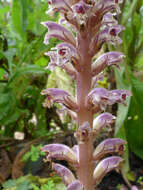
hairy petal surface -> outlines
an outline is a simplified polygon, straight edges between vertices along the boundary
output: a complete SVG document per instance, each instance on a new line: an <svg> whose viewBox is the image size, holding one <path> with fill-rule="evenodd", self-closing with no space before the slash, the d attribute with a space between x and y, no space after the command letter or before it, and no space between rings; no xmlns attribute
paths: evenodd
<svg viewBox="0 0 143 190"><path fill-rule="evenodd" d="M74 47L76 44L76 42L74 37L71 31L68 30L64 27L59 24L49 21L48 22L44 22L40 23L42 24L46 27L48 28L48 32L45 36L44 43L47 44L49 43L49 39L54 37L60 40L64 41L73 45Z"/></svg>
<svg viewBox="0 0 143 190"><path fill-rule="evenodd" d="M68 186L66 190L84 190L83 185L79 182L81 181L77 180L75 181Z"/></svg>
<svg viewBox="0 0 143 190"><path fill-rule="evenodd" d="M110 138L108 139L107 139L100 143L96 148L93 154L94 161L95 160L100 160L107 154L111 154L116 153L120 155L123 154L124 150L124 146L126 143L127 142L119 138Z"/></svg>
<svg viewBox="0 0 143 190"><path fill-rule="evenodd" d="M95 184L101 183L100 182L106 174L112 170L119 168L121 164L123 161L123 159L121 157L117 156L112 156L104 159L100 162L99 163L96 167L93 174L93 177Z"/></svg>
<svg viewBox="0 0 143 190"><path fill-rule="evenodd" d="M40 149L42 150L40 151L46 152L46 157L47 161L51 161L52 158L56 158L58 160L65 160L70 162L74 164L77 164L77 159L76 155L72 149L65 145L61 144L48 144L50 145L46 145Z"/></svg>
<svg viewBox="0 0 143 190"><path fill-rule="evenodd" d="M58 164L52 163L52 169L56 171L56 172L62 179L63 183L67 186L76 180L73 174L69 169L62 165Z"/></svg>

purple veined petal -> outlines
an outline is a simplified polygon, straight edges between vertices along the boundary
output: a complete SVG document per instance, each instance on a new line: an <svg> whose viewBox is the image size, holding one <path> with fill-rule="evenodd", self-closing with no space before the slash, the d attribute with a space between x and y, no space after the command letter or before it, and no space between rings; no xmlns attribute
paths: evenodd
<svg viewBox="0 0 143 190"><path fill-rule="evenodd" d="M113 25L117 25L117 23L118 23L116 19L114 18L112 13L109 12L107 13L103 16L102 23L102 25L106 25L109 26Z"/></svg>
<svg viewBox="0 0 143 190"><path fill-rule="evenodd" d="M48 51L50 52L46 52L45 55L50 57L50 61L47 67L45 68L48 69L51 71L54 71L55 69L56 66L57 68L57 53L54 51Z"/></svg>
<svg viewBox="0 0 143 190"><path fill-rule="evenodd" d="M48 22L44 22L40 23L42 24L46 27L48 28L48 32L45 37L44 42L46 44L50 43L49 42L49 39L54 37L60 40L64 41L68 43L71 43L74 47L76 44L76 42L74 37L71 31L68 30L64 27L56 23L49 21Z"/></svg>
<svg viewBox="0 0 143 190"><path fill-rule="evenodd" d="M56 171L56 172L62 179L63 183L67 186L72 183L76 180L73 174L69 169L62 165L58 164L52 163L52 169Z"/></svg>
<svg viewBox="0 0 143 190"><path fill-rule="evenodd" d="M78 160L77 162L77 158L75 154L72 149L65 145L61 144L48 144L50 145L46 145L43 147L41 149L42 152L46 152L46 159L49 161L51 161L52 158L54 158L58 160L65 160L71 162L73 164L77 164Z"/></svg>
<svg viewBox="0 0 143 190"><path fill-rule="evenodd" d="M53 11L56 12L66 13L67 11L71 11L71 8L68 0L48 0L49 5L51 5Z"/></svg>
<svg viewBox="0 0 143 190"><path fill-rule="evenodd" d="M97 135L102 129L103 128L107 126L109 127L115 120L117 118L115 116L107 112L103 113L96 117L93 121L93 130L94 130Z"/></svg>
<svg viewBox="0 0 143 190"><path fill-rule="evenodd" d="M115 14L119 14L120 12L120 8L119 4L120 4L124 1L122 0L102 0L100 1L99 1L95 4L94 11L96 13L103 15L107 13L107 12L111 12Z"/></svg>
<svg viewBox="0 0 143 190"><path fill-rule="evenodd" d="M74 110L78 110L78 107L74 100L70 94L64 90L56 88L47 88L49 89L42 90L41 94L44 95L46 95L45 107L51 107L53 103L61 103L67 107L68 108Z"/></svg>
<svg viewBox="0 0 143 190"><path fill-rule="evenodd" d="M84 188L82 184L81 184L79 180L77 180L75 181L68 186L66 190L84 190Z"/></svg>
<svg viewBox="0 0 143 190"><path fill-rule="evenodd" d="M79 3L73 5L72 7L73 13L73 18L75 25L78 30L82 31L86 30L88 26L87 24L89 16L91 13L91 7L92 9L91 5L87 4L82 1L77 2Z"/></svg>
<svg viewBox="0 0 143 190"><path fill-rule="evenodd" d="M124 152L124 146L126 143L127 142L119 138L110 138L108 139L107 139L100 143L96 148L93 154L93 159L97 161L97 160L101 160L106 154L110 154L117 153L119 155L123 154Z"/></svg>
<svg viewBox="0 0 143 190"><path fill-rule="evenodd" d="M102 55L92 64L92 72L93 76L96 75L102 71L103 71L103 69L107 66L115 65L116 66L119 68L119 63L122 62L123 58L125 57L123 53L119 52L115 52L115 51L113 52L109 52Z"/></svg>
<svg viewBox="0 0 143 190"><path fill-rule="evenodd" d="M73 5L72 10L73 8L74 13L79 14L83 14L83 15L87 13L91 8L91 6L87 4L82 1L79 1L79 2Z"/></svg>
<svg viewBox="0 0 143 190"><path fill-rule="evenodd" d="M104 43L109 43L113 45L117 45L122 43L122 41L120 37L118 36L121 31L124 30L124 27L120 25L117 25L113 26L106 26L106 27L101 29L101 31L93 37L90 45L91 53L92 54L94 55L98 51L99 51Z"/></svg>
<svg viewBox="0 0 143 190"><path fill-rule="evenodd" d="M123 161L123 158L122 158L118 156L112 156L104 159L100 162L99 163L96 167L93 173L93 177L95 184L99 184L102 179L106 174L112 170L119 168L120 168L121 165Z"/></svg>
<svg viewBox="0 0 143 190"><path fill-rule="evenodd" d="M72 148L72 149L76 155L78 161L79 163L79 146L78 145L74 145Z"/></svg>
<svg viewBox="0 0 143 190"><path fill-rule="evenodd" d="M78 63L79 57L79 56L75 47L72 45L68 43L61 43L56 46L59 59L65 59L65 62L69 62L68 61L71 63L73 63L73 60L76 60Z"/></svg>
<svg viewBox="0 0 143 190"><path fill-rule="evenodd" d="M115 89L117 90L113 90L109 91L109 100L110 104L114 104L115 102L124 104L125 101L128 96L131 96L131 92L127 90L123 90Z"/></svg>
<svg viewBox="0 0 143 190"><path fill-rule="evenodd" d="M86 140L87 142L91 134L91 128L89 122L85 122L81 125L80 125L76 133L76 136L78 140L79 144L81 144L85 142Z"/></svg>
<svg viewBox="0 0 143 190"><path fill-rule="evenodd" d="M109 94L107 89L103 88L96 88L94 89L88 94L87 99L87 107L89 108L94 105L94 107L100 107L101 110L105 110L106 106L108 103L108 98Z"/></svg>

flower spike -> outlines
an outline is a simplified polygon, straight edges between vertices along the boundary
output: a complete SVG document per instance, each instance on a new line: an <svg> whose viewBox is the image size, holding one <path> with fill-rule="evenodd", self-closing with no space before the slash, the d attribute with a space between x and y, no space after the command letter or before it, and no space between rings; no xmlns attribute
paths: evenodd
<svg viewBox="0 0 143 190"><path fill-rule="evenodd" d="M77 164L77 158L73 150L67 146L62 144L48 144L50 145L46 145L43 147L41 149L42 152L46 152L46 157L47 161L51 161L52 158L55 158L59 160L65 160L71 162L73 164Z"/></svg>

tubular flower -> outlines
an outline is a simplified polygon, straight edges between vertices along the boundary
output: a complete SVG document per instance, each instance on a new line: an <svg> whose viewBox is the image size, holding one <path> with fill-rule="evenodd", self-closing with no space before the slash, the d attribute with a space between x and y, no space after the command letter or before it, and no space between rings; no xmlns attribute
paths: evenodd
<svg viewBox="0 0 143 190"><path fill-rule="evenodd" d="M92 72L93 76L99 74L105 67L113 65L117 66L119 69L119 64L123 59L125 56L120 52L107 52L109 53L102 54L92 65Z"/></svg>
<svg viewBox="0 0 143 190"><path fill-rule="evenodd" d="M120 37L118 36L121 31L125 28L120 25L114 25L112 26L108 26L101 28L101 31L93 37L90 45L91 50L91 54L93 54L93 55L99 51L104 43L111 43L113 45L117 45L122 43L122 41Z"/></svg>
<svg viewBox="0 0 143 190"><path fill-rule="evenodd" d="M109 127L114 121L115 121L116 117L109 113L105 112L106 113L103 113L96 117L93 121L93 130L94 130L97 135L102 129L103 128L107 126Z"/></svg>
<svg viewBox="0 0 143 190"><path fill-rule="evenodd" d="M107 89L103 88L97 88L93 89L88 95L87 100L87 105L89 108L93 105L95 105L97 107L99 106L101 110L105 110L106 106L108 105L112 105L116 103L120 103L124 104L125 101L127 97L131 95L131 93L129 91L125 90L114 90L108 91Z"/></svg>
<svg viewBox="0 0 143 190"><path fill-rule="evenodd" d="M84 190L83 186L80 182L79 180L76 180L68 186L66 190Z"/></svg>
<svg viewBox="0 0 143 190"><path fill-rule="evenodd" d="M107 158L106 158L100 162L99 163L96 167L94 171L93 176L94 181L96 184L100 183L100 182L105 175L112 170L116 169L120 167L123 161L123 159L121 157L117 156L112 156Z"/></svg>
<svg viewBox="0 0 143 190"><path fill-rule="evenodd" d="M45 145L45 146L41 148L41 151L46 153L46 157L47 161L51 161L52 158L55 158L59 160L65 160L70 162L74 164L77 164L77 159L76 155L72 149L65 145L61 144L48 144L50 145Z"/></svg>
<svg viewBox="0 0 143 190"><path fill-rule="evenodd" d="M61 89L53 88L49 88L44 90L40 93L43 95L46 95L46 99L45 104L46 107L52 107L50 106L54 103L62 103L64 105L68 108L72 110L77 110L78 108L76 104L72 99L71 95L67 92Z"/></svg>
<svg viewBox="0 0 143 190"><path fill-rule="evenodd" d="M53 38L53 37L66 42L72 44L74 47L76 44L76 42L74 37L71 31L68 30L64 27L56 23L49 21L48 22L44 22L40 23L42 24L46 27L48 28L48 32L45 36L44 43L47 44L49 43L49 39L52 38Z"/></svg>
<svg viewBox="0 0 143 190"><path fill-rule="evenodd" d="M123 140L118 138L111 138L107 139L100 143L96 148L93 154L93 157L95 161L100 160L105 156L107 155L105 154L111 154L116 153L120 155L122 155L124 151L124 145L127 143Z"/></svg>
<svg viewBox="0 0 143 190"><path fill-rule="evenodd" d="M59 164L52 163L52 169L56 171L56 172L62 179L63 183L67 186L76 180L72 172L67 168L66 167Z"/></svg>

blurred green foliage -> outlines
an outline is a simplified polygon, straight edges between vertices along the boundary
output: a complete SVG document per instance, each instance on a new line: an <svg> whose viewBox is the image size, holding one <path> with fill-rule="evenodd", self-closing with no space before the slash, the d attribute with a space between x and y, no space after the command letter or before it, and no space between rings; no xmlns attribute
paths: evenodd
<svg viewBox="0 0 143 190"><path fill-rule="evenodd" d="M51 178L41 178L37 176L28 175L26 176L21 177L16 180L10 180L6 181L3 185L3 190L64 190L66 189L64 185L61 183L61 179L58 177L54 176Z"/></svg>
<svg viewBox="0 0 143 190"><path fill-rule="evenodd" d="M44 88L47 81L47 76L51 73L44 68L47 64L48 58L43 54L56 44L56 40L52 39L50 45L46 46L43 43L44 36L46 31L44 27L39 22L44 21L51 19L44 12L48 9L47 1L33 0L14 0L12 1L0 1L0 127L5 126L5 130L1 130L0 132L2 136L13 136L14 131L24 131L27 136L36 137L46 135L47 131L46 116L46 110L42 106L43 98L40 94L41 90ZM34 115L36 119L36 124L30 122Z"/></svg>
<svg viewBox="0 0 143 190"><path fill-rule="evenodd" d="M115 135L123 138L127 140L130 150L136 154L143 159L143 119L142 115L143 111L143 98L142 100L143 92L143 0L135 0L131 1L129 0L123 2L122 9L122 13L119 17L119 22L124 25L125 29L122 34L123 43L119 50L123 52L126 56L124 63L121 65L121 69L119 72L115 68L115 72L117 87L121 89L126 89L131 90L132 94L132 98L129 98L126 106L119 105L118 108L117 118L115 131ZM126 153L127 156L128 149Z"/></svg>

